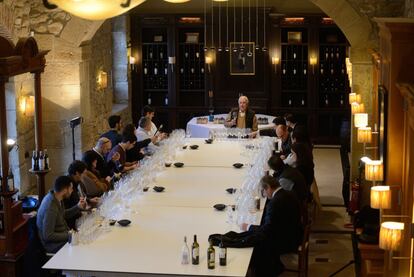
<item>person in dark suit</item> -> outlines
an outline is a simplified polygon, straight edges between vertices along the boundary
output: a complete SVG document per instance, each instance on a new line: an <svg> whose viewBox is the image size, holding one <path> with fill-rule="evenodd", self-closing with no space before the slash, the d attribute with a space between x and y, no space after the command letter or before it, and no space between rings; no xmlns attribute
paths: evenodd
<svg viewBox="0 0 414 277"><path fill-rule="evenodd" d="M268 160L268 164L270 168L274 171L273 177L275 177L279 182L283 189L289 191L293 191L297 197L300 203L304 203L307 199L310 193L308 188L306 184L306 180L300 171L295 168L286 165L280 157L275 155Z"/></svg>
<svg viewBox="0 0 414 277"><path fill-rule="evenodd" d="M247 128L254 132L258 130L258 125L257 118L254 111L249 108L249 99L245 96L240 96L238 101L239 107L231 110L227 116L226 120L224 124L226 128L240 128L242 129Z"/></svg>
<svg viewBox="0 0 414 277"><path fill-rule="evenodd" d="M296 251L302 239L303 231L300 220L300 208L299 203L295 195L291 192L284 190L276 179L271 176L267 175L261 179L260 184L263 192L269 200L264 211L264 218L260 225L250 225L243 223L241 229L250 233L250 237L254 237L255 245L250 264L250 272L255 276L259 277L276 276L284 271L284 267L280 260L280 255L286 253Z"/></svg>
<svg viewBox="0 0 414 277"><path fill-rule="evenodd" d="M100 138L105 137L111 140L112 146L113 147L117 146L122 140L122 136L120 133L123 127L122 118L118 115L111 115L108 119L108 123L111 129L105 133L100 136Z"/></svg>

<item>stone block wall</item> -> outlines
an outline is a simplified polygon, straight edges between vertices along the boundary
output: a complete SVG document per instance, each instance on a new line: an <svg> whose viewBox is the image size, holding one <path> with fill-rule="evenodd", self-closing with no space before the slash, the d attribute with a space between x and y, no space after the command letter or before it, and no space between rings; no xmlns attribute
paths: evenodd
<svg viewBox="0 0 414 277"><path fill-rule="evenodd" d="M414 0L406 0L405 3L405 16L408 17L414 17Z"/></svg>

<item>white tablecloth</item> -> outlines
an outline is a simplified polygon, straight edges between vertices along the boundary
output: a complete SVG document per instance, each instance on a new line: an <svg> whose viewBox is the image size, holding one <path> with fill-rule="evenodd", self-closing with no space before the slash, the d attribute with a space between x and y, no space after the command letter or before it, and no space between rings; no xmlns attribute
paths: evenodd
<svg viewBox="0 0 414 277"><path fill-rule="evenodd" d="M157 185L166 187L163 193L156 193L151 189L147 192L143 192L133 205L133 212L125 212L125 218L131 219L132 223L127 227L122 227L117 224L113 227L111 232L104 234L88 245L71 245L67 244L43 267L53 269L62 269L64 273L74 276L80 275L93 276L213 276L245 276L253 248L234 249L229 247L227 266L220 266L216 257L216 268L212 270L207 269L206 252L208 245L207 239L210 234L217 233L224 233L230 230L240 231L237 226L226 223L227 216L225 211L220 212L213 209L213 205L219 203L228 205L235 203L234 195L227 194L226 188L240 188L247 172L247 166L237 169L231 166L235 161L244 163L248 160L245 150L246 141L215 141L211 144L205 144L203 139L189 139L189 144L198 144L199 148L195 150L188 149L179 151L174 161L184 162L184 168L176 168L172 166L159 174L157 178ZM184 235L188 237L188 246L192 246L193 234L197 234L200 250L200 265L181 265L180 260L180 253ZM260 221L262 210L256 213L256 222ZM264 204L264 199L262 199L262 209Z"/></svg>
<svg viewBox="0 0 414 277"><path fill-rule="evenodd" d="M194 138L208 138L210 130L219 129L225 129L226 127L222 124L214 124L213 122L209 122L206 124L197 124L197 117L193 117L187 124L187 133L190 133L191 137ZM264 117L268 119L269 124L259 124L257 128L262 129L270 128L275 125L272 122L275 117L267 115L260 114L256 114L257 118L261 117L263 118ZM227 117L227 114L217 114L219 115L214 115L215 118ZM207 117L209 116L204 116Z"/></svg>

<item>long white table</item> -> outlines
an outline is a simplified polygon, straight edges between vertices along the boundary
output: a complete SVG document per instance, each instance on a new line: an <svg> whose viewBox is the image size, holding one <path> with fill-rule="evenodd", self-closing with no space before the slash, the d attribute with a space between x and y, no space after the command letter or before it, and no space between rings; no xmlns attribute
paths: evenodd
<svg viewBox="0 0 414 277"><path fill-rule="evenodd" d="M232 229L238 231L235 225L230 226L226 221L227 217L226 212L215 211L212 207L216 203L234 204L234 198L224 190L230 187L240 187L248 168L235 169L231 165L235 162L247 162L247 155L242 155L244 144L235 141L215 142L210 145L204 144L202 139L191 139L189 144L199 144L199 150L181 150L176 157L176 161L182 161L186 164L181 168L169 167L157 177L157 185L165 187L165 191L161 193L150 190L141 194L134 205L135 212L125 212L125 217L131 219L132 223L127 228L116 225L112 227L112 231L103 235L90 244L86 245L71 245L67 244L43 267L51 269L62 269L65 274L76 276L196 276L245 276L253 248L236 249L229 248L227 266L223 267L219 265L216 257L216 268L212 270L207 269L206 252L208 245L207 239L210 234L217 233L224 233ZM180 253L183 239L186 235L190 247L194 233L197 234L200 250L200 265L181 265L180 260ZM256 221L260 221L261 211L256 214Z"/></svg>
<svg viewBox="0 0 414 277"><path fill-rule="evenodd" d="M208 138L211 130L224 130L225 128L226 127L222 124L216 124L212 122L208 122L207 124L198 124L197 121L197 117L193 117L187 124L187 128L186 126L187 131L191 136L193 138ZM260 130L263 129L268 129L273 127L274 125L273 121L275 117L267 115L261 114L256 114L257 119L258 118L262 117L263 118L267 118L268 120L268 124L259 124L258 127ZM228 114L217 114L219 115L214 115L215 118L226 118Z"/></svg>

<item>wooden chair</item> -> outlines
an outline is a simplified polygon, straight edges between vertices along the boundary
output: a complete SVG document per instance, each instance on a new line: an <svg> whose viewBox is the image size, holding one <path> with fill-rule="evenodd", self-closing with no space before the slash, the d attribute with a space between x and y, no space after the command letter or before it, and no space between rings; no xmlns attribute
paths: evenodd
<svg viewBox="0 0 414 277"><path fill-rule="evenodd" d="M310 230L311 226L310 224L306 224L304 229L303 240L296 253L291 253L285 254L280 257L282 262L286 267L285 271L290 272L294 272L298 273L298 276L303 277L307 277L308 273L308 262L309 246L309 242ZM297 265L297 269L288 268L292 265L292 261L295 261Z"/></svg>

